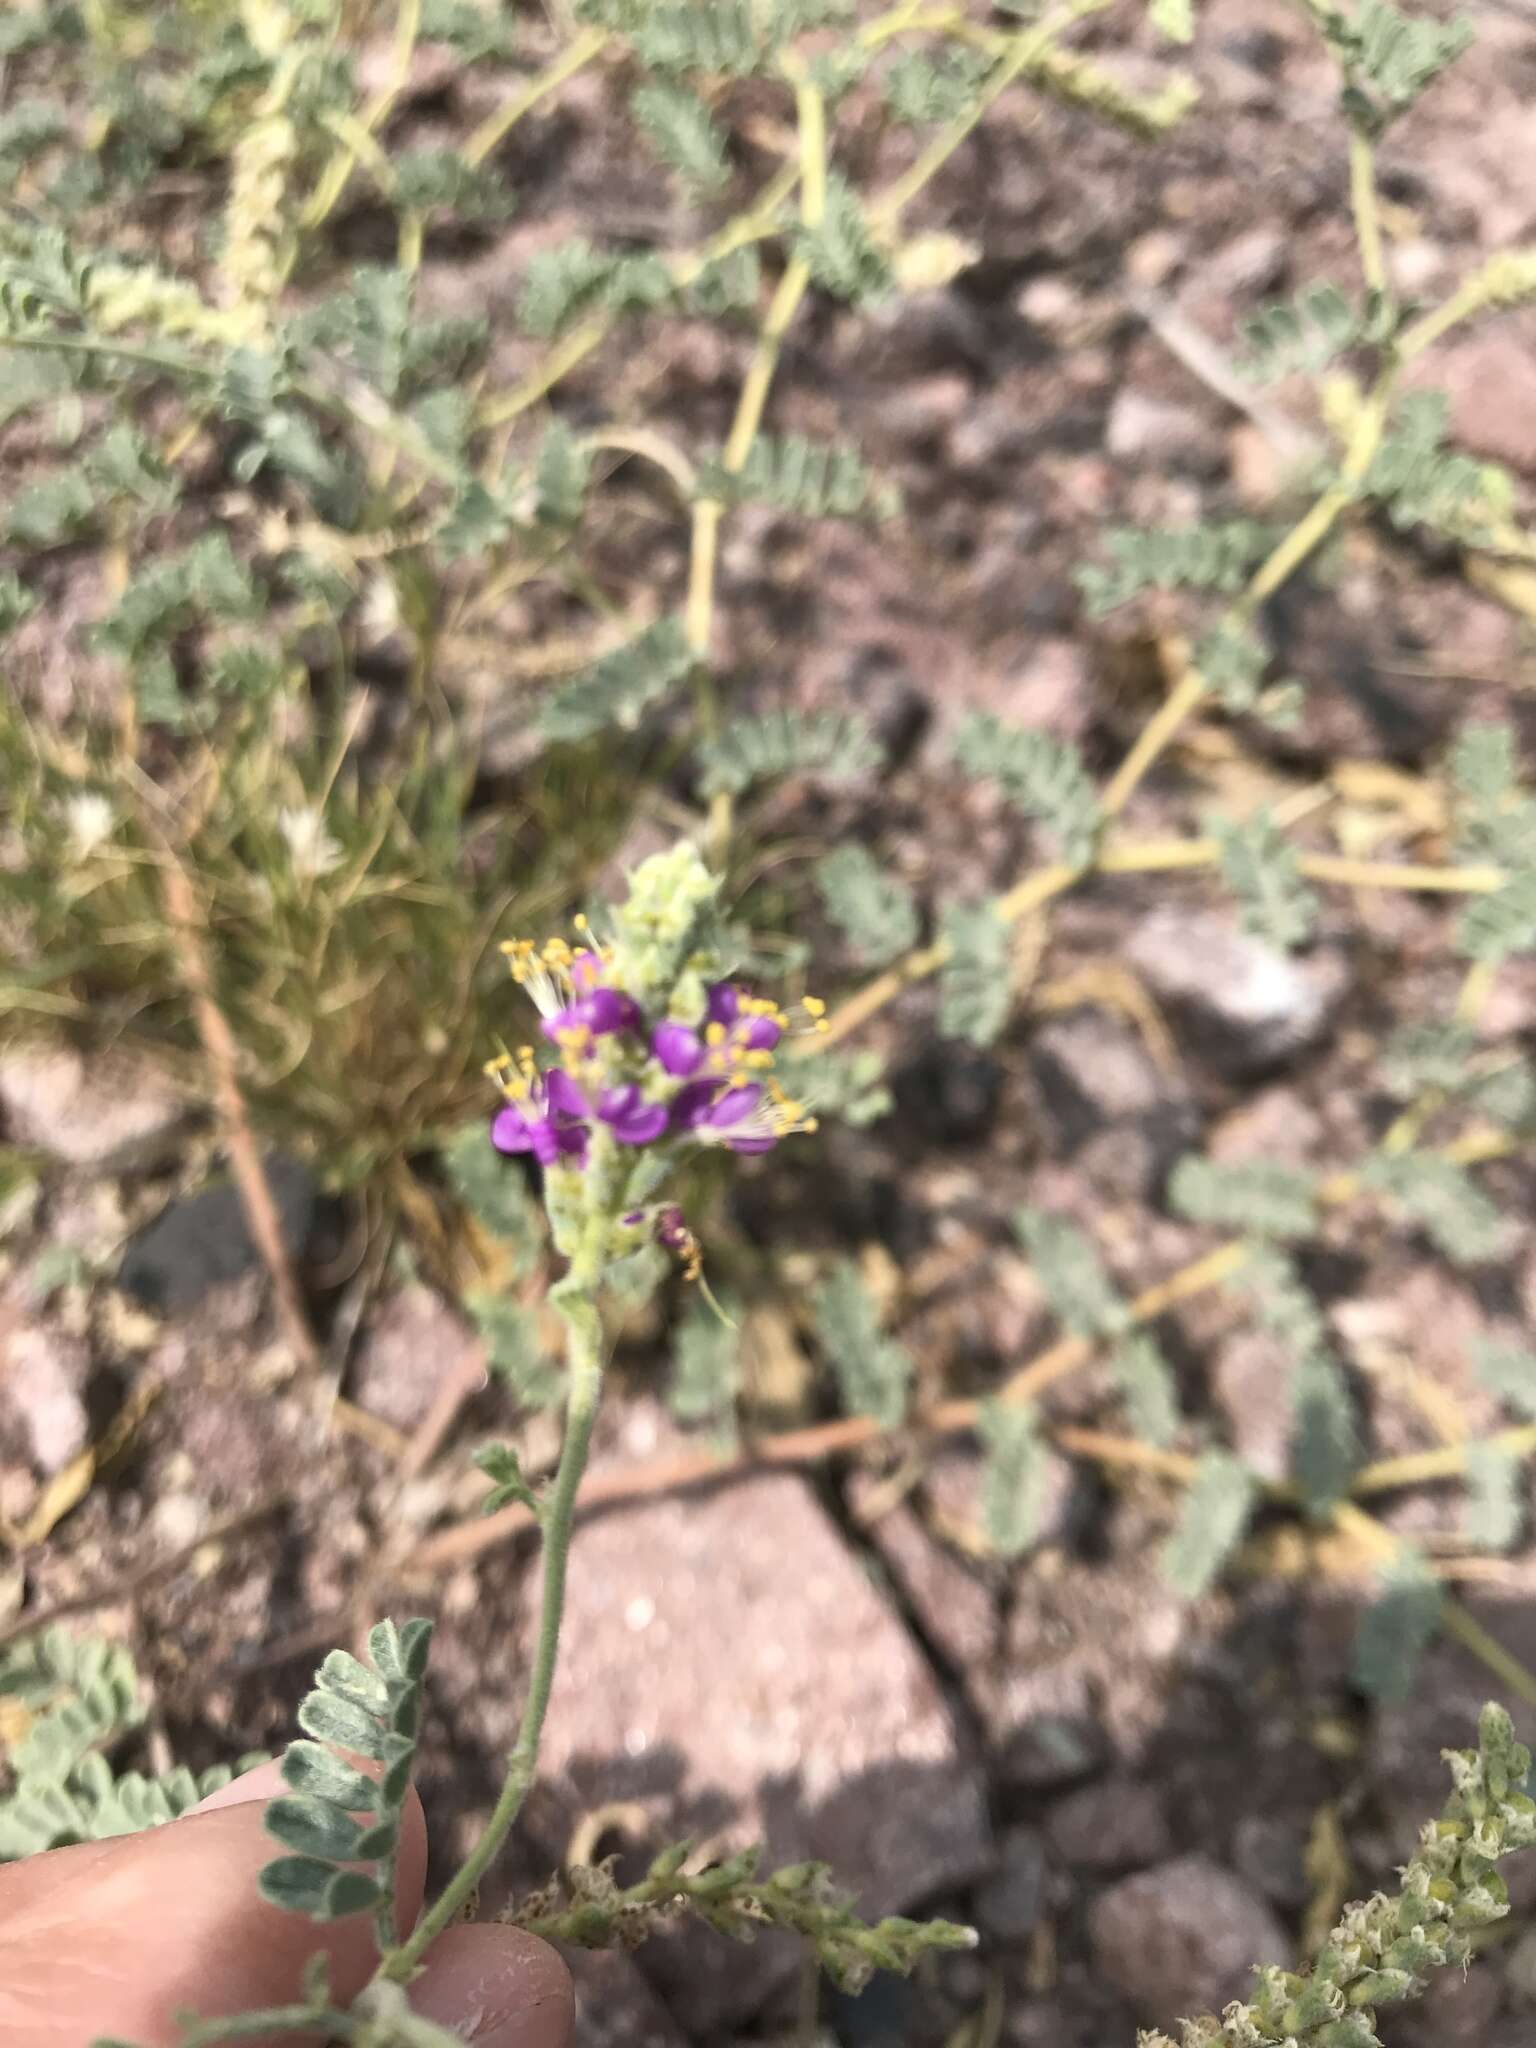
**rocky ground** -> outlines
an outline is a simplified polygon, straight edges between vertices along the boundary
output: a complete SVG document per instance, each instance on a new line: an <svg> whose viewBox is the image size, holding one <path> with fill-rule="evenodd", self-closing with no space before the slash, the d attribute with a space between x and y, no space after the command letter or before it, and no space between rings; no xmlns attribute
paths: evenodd
<svg viewBox="0 0 1536 2048"><path fill-rule="evenodd" d="M1293 1955L1320 1902L1386 1878L1441 1795L1440 1746L1464 1740L1491 1678L1458 1647L1436 1646L1408 1706L1368 1711L1348 1683L1358 1579L1289 1578L1279 1548L1192 1609L1165 1590L1154 1561L1173 1503L1158 1480L1059 1459L1042 1544L1011 1568L977 1552L974 1451L956 1444L928 1456L750 1476L594 1513L575 1543L565 1652L540 1786L500 1895L542 1879L573 1842L628 1863L676 1834L830 1860L871 1910L935 1909L975 1921L983 1947L851 2002L823 1993L821 2021L842 2048L986 2042L1097 2048L1240 1992L1250 1962ZM1207 100L1185 130L1155 153L1058 109L1004 109L937 181L927 213L985 246L979 265L878 323L818 310L786 349L775 423L853 436L904 488L903 520L875 536L742 514L723 554L722 625L745 700L865 707L893 744L883 785L772 820L775 831L874 836L924 894L1002 885L1025 857L1015 823L943 768L943 734L978 705L1081 740L1097 765L1116 759L1157 687L1135 628L1085 629L1070 574L1103 523L1269 508L1284 479L1272 436L1169 350L1191 326L1226 348L1245 309L1349 258L1332 78L1301 18L1271 0L1216 0L1194 52ZM390 1560L394 1536L473 1509L463 1451L510 1418L504 1392L477 1393L428 1475L400 1488L399 1453L469 1340L455 1312L422 1284L396 1281L349 1326L350 1222L291 1161L275 1175L287 1226L327 1317L340 1381L319 1389L286 1350L229 1196L193 1207L208 1131L170 1084L138 1068L8 1054L0 1067L3 1136L43 1157L40 1189L10 1203L0 1303L0 1514L23 1527L137 1388L159 1388L114 1464L0 1569L0 1624L81 1600L93 1625L130 1635L155 1694L155 1735L193 1764L282 1739L316 1656L366 1597L440 1620L422 1790L445 1858L484 1812L520 1700L530 1626L527 1552L516 1543L408 1585ZM785 1257L883 1247L899 1324L928 1387L986 1387L1054 1332L1005 1220L1024 1198L1089 1223L1127 1289L1157 1281L1210 1240L1164 1213L1166 1171L1182 1150L1346 1164L1382 1125L1376 1051L1394 1022L1443 1013L1457 983L1446 913L1406 896L1331 902L1321 943L1289 968L1246 941L1196 882L1113 878L1073 895L1057 919L1049 976L1083 997L1024 1014L993 1055L938 1046L927 992L910 994L871 1033L893 1062L897 1114L745 1176L735 1221ZM1262 775L1283 793L1343 759L1422 774L1472 705L1512 715L1531 739L1529 627L1433 557L1411 560L1364 537L1272 619L1287 666L1313 685L1300 731L1249 750L1195 748L1138 803L1137 829L1183 829L1232 777ZM1536 1178L1517 1160L1489 1172L1510 1228L1505 1255L1469 1279L1365 1213L1344 1215L1309 1271L1347 1355L1378 1451L1429 1440L1400 1383L1404 1358L1484 1426L1466 1340L1536 1321ZM1484 251L1536 230L1536 20L1514 2L1478 9L1479 44L1384 152L1391 260L1404 289L1437 296ZM805 2005L795 1957L767 1943L745 1955L689 1934L580 1963L583 2048L785 2039ZM1284 1368L1233 1306L1203 1300L1164 1320L1185 1404L1272 1474L1285 1455ZM1492 1959L1392 2023L1392 2048L1515 2048L1536 2004L1536 1877L1526 1872ZM1458 340L1437 364L1463 442L1536 480L1535 313ZM601 89L585 82L517 145L524 192L549 188L587 230L638 225L604 194ZM626 366L626 404L718 433L746 346L705 331ZM599 1436L600 1471L657 1459L675 1442L642 1330ZM491 251L467 261L428 256L435 302L497 306L534 242L574 223L529 203ZM1517 1658L1536 1662L1536 1554L1518 1551L1468 1602ZM758 1412L792 1420L816 1400L789 1308L757 1330ZM1171 1065L1103 992L1109 968L1130 969L1174 1027ZM638 512L625 549L660 586L680 573L678 534ZM1486 1018L1500 1039L1536 1028L1536 974L1507 973ZM1392 1526L1447 1531L1455 1506L1429 1493L1386 1506ZM1058 1414L1098 1418L1107 1389L1091 1371L1062 1389ZM532 1467L553 1450L547 1416L523 1428ZM577 408L614 374L602 360L572 386Z"/></svg>

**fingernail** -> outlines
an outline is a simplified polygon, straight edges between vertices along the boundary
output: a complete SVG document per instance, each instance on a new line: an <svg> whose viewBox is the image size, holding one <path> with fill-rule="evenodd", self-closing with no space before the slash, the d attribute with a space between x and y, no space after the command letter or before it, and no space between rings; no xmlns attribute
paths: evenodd
<svg viewBox="0 0 1536 2048"><path fill-rule="evenodd" d="M225 1786L209 1795L191 1810L197 1815L229 1807L269 1800L283 1791L285 1782L281 1774L281 1759L275 1759L238 1776Z"/></svg>

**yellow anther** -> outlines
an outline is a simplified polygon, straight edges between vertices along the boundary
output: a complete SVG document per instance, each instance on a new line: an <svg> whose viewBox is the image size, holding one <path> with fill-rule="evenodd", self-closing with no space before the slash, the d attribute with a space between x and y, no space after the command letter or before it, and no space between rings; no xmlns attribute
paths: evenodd
<svg viewBox="0 0 1536 2048"><path fill-rule="evenodd" d="M717 1021L707 1024L704 1036L706 1044L713 1048L723 1045L727 1038L727 1028L721 1023Z"/></svg>
<svg viewBox="0 0 1536 2048"><path fill-rule="evenodd" d="M808 996L803 999L802 1006L808 1015L814 1018L824 1016L827 1006L824 1000Z"/></svg>

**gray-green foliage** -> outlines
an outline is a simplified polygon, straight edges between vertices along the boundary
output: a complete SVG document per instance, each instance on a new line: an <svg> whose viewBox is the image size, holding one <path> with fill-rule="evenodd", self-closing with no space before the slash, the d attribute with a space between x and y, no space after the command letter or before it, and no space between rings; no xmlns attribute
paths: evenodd
<svg viewBox="0 0 1536 2048"><path fill-rule="evenodd" d="M809 1092L818 1113L838 1118L856 1128L866 1127L890 1113L894 1099L885 1077L885 1067L881 1054L873 1048L850 1050L836 1048L818 1053Z"/></svg>
<svg viewBox="0 0 1536 2048"><path fill-rule="evenodd" d="M1184 588L1235 594L1280 536L1276 527L1250 520L1228 520L1177 528L1107 528L1099 542L1109 564L1081 564L1074 577L1092 615L1100 617L1147 589L1168 590Z"/></svg>
<svg viewBox="0 0 1536 2048"><path fill-rule="evenodd" d="M481 1227L511 1251L516 1272L529 1266L546 1239L546 1230L541 1209L535 1201L523 1175L487 1143L486 1123L480 1119L461 1128L442 1148L443 1164L455 1194Z"/></svg>
<svg viewBox="0 0 1536 2048"><path fill-rule="evenodd" d="M1102 820L1097 790L1077 746L1043 732L1014 726L989 714L972 713L958 726L952 752L961 771L973 777L997 779L1012 805L1048 830L1064 863L1081 867L1092 858Z"/></svg>
<svg viewBox="0 0 1536 2048"><path fill-rule="evenodd" d="M1404 13L1388 0L1364 0L1350 15L1331 14L1326 17L1325 34L1344 62L1350 81L1363 104L1355 114L1379 130L1408 110L1446 68L1468 47L1474 36L1470 20L1460 15L1448 21Z"/></svg>
<svg viewBox="0 0 1536 2048"><path fill-rule="evenodd" d="M1015 1213L1013 1224L1051 1308L1070 1332L1087 1339L1119 1335L1126 1327L1127 1312L1092 1240L1066 1217L1026 1206Z"/></svg>
<svg viewBox="0 0 1536 2048"><path fill-rule="evenodd" d="M1361 493L1381 503L1394 525L1404 530L1421 525L1454 538L1479 539L1491 512L1503 512L1509 499L1509 480L1493 466L1479 461L1446 444L1449 404L1439 392L1411 392L1404 397L1364 476Z"/></svg>
<svg viewBox="0 0 1536 2048"><path fill-rule="evenodd" d="M1260 1967L1252 2001L1230 2003L1221 2017L1201 2016L1179 2021L1181 2048L1254 2048L1254 2043L1287 2042L1298 2048L1381 2048L1376 2009L1421 1994L1431 1971L1468 1964L1478 1933L1509 1913L1509 1891L1496 1866L1503 1857L1536 1841L1536 1805L1525 1791L1532 1763L1503 1708L1491 1703L1480 1712L1476 1750L1444 1751L1455 1789L1440 1819L1421 1830L1419 1848L1399 1874L1399 1889L1348 1905L1308 1969L1296 1972L1275 1965ZM1145 2032L1139 2048L1174 2048L1169 2037Z"/></svg>
<svg viewBox="0 0 1536 2048"><path fill-rule="evenodd" d="M677 1326L673 1340L672 1364L667 1387L668 1406L682 1422L728 1424L741 1383L741 1333L705 1300L695 1299Z"/></svg>
<svg viewBox="0 0 1536 2048"><path fill-rule="evenodd" d="M1465 1451L1467 1494L1461 1529L1468 1544L1478 1550L1504 1551L1510 1548L1519 1533L1523 1517L1522 1489L1523 1463L1507 1446L1491 1440L1470 1442Z"/></svg>
<svg viewBox="0 0 1536 2048"><path fill-rule="evenodd" d="M76 1639L56 1625L0 1654L0 1692L18 1701L32 1719L25 1735L12 1747L8 1761L20 1779L63 1778L86 1754L109 1743L140 1722L144 1712L134 1661L125 1647L92 1637Z"/></svg>
<svg viewBox="0 0 1536 2048"><path fill-rule="evenodd" d="M640 86L631 99L631 111L661 160L679 174L685 184L706 194L717 192L730 178L724 138L697 94L664 80Z"/></svg>
<svg viewBox="0 0 1536 2048"><path fill-rule="evenodd" d="M816 864L816 884L828 915L841 930L855 958L867 966L881 966L914 946L919 930L918 912L912 893L900 879L884 870L864 846L852 841L834 849Z"/></svg>
<svg viewBox="0 0 1536 2048"><path fill-rule="evenodd" d="M588 1948L635 1944L655 1927L674 1922L681 1911L692 1914L715 1931L742 1941L753 1940L764 1927L792 1932L805 1941L834 1984L855 1995L878 1969L907 1975L927 1953L975 1947L975 1931L952 1923L888 1917L869 1925L858 1918L851 1899L835 1887L827 1865L804 1862L759 1878L760 1852L754 1848L723 1859L697 1874L686 1871L692 1844L682 1842L660 1852L643 1878L624 1888L615 1881L611 1863L569 1867L555 1883L522 1902L510 1915L515 1924L554 1942Z"/></svg>
<svg viewBox="0 0 1536 2048"><path fill-rule="evenodd" d="M880 770L886 753L863 719L854 714L829 711L805 714L781 710L733 720L699 746L700 792L707 796L725 793L737 796L760 784L796 775L812 775L831 784L856 783Z"/></svg>
<svg viewBox="0 0 1536 2048"><path fill-rule="evenodd" d="M852 1260L836 1261L813 1293L812 1310L818 1340L837 1380L846 1413L867 1416L885 1428L896 1428L905 1418L914 1367L906 1350L882 1331L876 1305Z"/></svg>
<svg viewBox="0 0 1536 2048"><path fill-rule="evenodd" d="M500 1290L472 1289L464 1296L464 1305L484 1346L487 1369L510 1388L519 1401L533 1408L549 1406L559 1398L564 1384L559 1364L543 1340L536 1312Z"/></svg>
<svg viewBox="0 0 1536 2048"><path fill-rule="evenodd" d="M1222 1163L1193 1153L1179 1160L1167 1185L1172 1208L1189 1220L1264 1239L1305 1239L1314 1234L1318 1222L1314 1176L1304 1170L1263 1158Z"/></svg>
<svg viewBox="0 0 1536 2048"><path fill-rule="evenodd" d="M1246 1530L1257 1491L1253 1476L1239 1460L1223 1450L1211 1449L1203 1454L1185 1494L1178 1521L1162 1553L1162 1571L1172 1589L1186 1599L1198 1599L1211 1588Z"/></svg>
<svg viewBox="0 0 1536 2048"><path fill-rule="evenodd" d="M1327 1351L1314 1350L1294 1360L1291 1394L1293 1425L1290 1453L1290 1469L1310 1512L1321 1517L1346 1493L1359 1461L1359 1444L1354 1407L1345 1375L1337 1360Z"/></svg>
<svg viewBox="0 0 1536 2048"><path fill-rule="evenodd" d="M889 264L871 236L860 197L855 189L839 172L828 175L824 216L818 227L801 229L796 240L797 253L807 265L815 282L831 295L857 305L867 305L887 295L892 283Z"/></svg>
<svg viewBox="0 0 1536 2048"><path fill-rule="evenodd" d="M1412 1151L1393 1154L1377 1153L1366 1163L1361 1176L1363 1185L1390 1198L1425 1232L1448 1259L1458 1264L1476 1264L1494 1255L1504 1231L1499 1209L1463 1166L1436 1152Z"/></svg>
<svg viewBox="0 0 1536 2048"><path fill-rule="evenodd" d="M687 673L693 659L680 621L669 616L644 629L637 637L595 661L585 673L560 688L543 704L539 723L546 738L555 741L583 741L611 728L633 732L647 712L655 708Z"/></svg>
<svg viewBox="0 0 1536 2048"><path fill-rule="evenodd" d="M1292 1260L1273 1244L1260 1241L1249 1247L1239 1281L1254 1299L1259 1327L1289 1353L1291 1426L1290 1469L1310 1513L1323 1517L1346 1491L1360 1454L1354 1404L1346 1378L1330 1347L1327 1326L1313 1296Z"/></svg>
<svg viewBox="0 0 1536 2048"><path fill-rule="evenodd" d="M881 89L889 107L898 119L913 126L951 122L961 117L974 102L977 90L991 65L985 53L950 44L936 58L916 49L903 50L893 58L881 78Z"/></svg>
<svg viewBox="0 0 1536 2048"><path fill-rule="evenodd" d="M1022 1555L1036 1539L1047 1500L1050 1452L1039 1431L1038 1415L1032 1404L994 1399L983 1404L978 1417L978 1431L984 1454L980 1486L981 1524L991 1549L1007 1559Z"/></svg>
<svg viewBox="0 0 1536 2048"><path fill-rule="evenodd" d="M990 899L946 904L940 916L940 940L948 951L940 975L940 1031L944 1037L964 1039L984 1047L999 1038L1007 1022L1013 999L1009 928Z"/></svg>
<svg viewBox="0 0 1536 2048"><path fill-rule="evenodd" d="M1399 315L1395 304L1385 293L1367 292L1358 302L1331 283L1318 281L1305 286L1291 299L1267 303L1244 323L1245 373L1256 380L1270 380L1298 370L1316 376L1341 354L1363 346L1380 346L1392 337Z"/></svg>
<svg viewBox="0 0 1536 2048"><path fill-rule="evenodd" d="M1479 1338L1473 1341L1471 1356L1478 1379L1487 1390L1529 1420L1536 1421L1536 1351L1522 1345Z"/></svg>
<svg viewBox="0 0 1536 2048"><path fill-rule="evenodd" d="M894 516L900 505L895 488L875 475L852 446L812 440L802 435L756 437L742 466L728 471L717 457L700 467L698 494L728 504L753 502L773 505L804 518L867 518L878 521Z"/></svg>
<svg viewBox="0 0 1536 2048"><path fill-rule="evenodd" d="M1174 1374L1161 1347L1149 1331L1130 1331L1116 1342L1110 1354L1110 1362L1133 1436L1158 1448L1167 1445L1176 1434L1180 1418Z"/></svg>
<svg viewBox="0 0 1536 2048"><path fill-rule="evenodd" d="M1377 1597L1361 1616L1351 1657L1354 1682L1369 1696L1387 1704L1400 1704L1411 1696L1421 1658L1438 1630L1445 1590L1418 1552L1403 1548L1382 1576Z"/></svg>
<svg viewBox="0 0 1536 2048"><path fill-rule="evenodd" d="M259 1888L268 1902L324 1923L370 1909L379 1913L386 1940L393 1941L393 1883L400 1828L415 1758L432 1624L417 1618L402 1625L380 1622L369 1634L370 1666L340 1650L329 1652L297 1714L305 1738L294 1741L283 1755L282 1773L289 1790L267 1804L264 1815L266 1830L288 1852L265 1865L259 1876ZM352 1759L365 1758L379 1767L375 1777L359 1772Z"/></svg>
<svg viewBox="0 0 1536 2048"><path fill-rule="evenodd" d="M1251 624L1241 617L1229 615L1220 618L1196 639L1192 652L1194 667L1207 687L1231 713L1251 712L1258 703L1270 653Z"/></svg>
<svg viewBox="0 0 1536 2048"><path fill-rule="evenodd" d="M144 1719L144 1703L132 1658L124 1647L95 1637L73 1638L57 1625L0 1652L0 1700L19 1729L2 1756L12 1784L0 1798L0 1863L61 1846L131 1833L175 1819L261 1758L246 1757L233 1766L214 1766L197 1774L180 1765L159 1776L115 1770L108 1754L130 1738Z"/></svg>
<svg viewBox="0 0 1536 2048"><path fill-rule="evenodd" d="M520 309L521 325L534 338L551 339L583 315L598 310L614 313L653 310L665 305L674 295L673 279L664 261L656 255L609 254L576 237L532 257L525 273Z"/></svg>
<svg viewBox="0 0 1536 2048"><path fill-rule="evenodd" d="M492 1483L481 1504L481 1514L492 1514L509 1505L519 1505L538 1512L538 1500L524 1473L517 1452L509 1445L492 1444L481 1447L471 1461Z"/></svg>
<svg viewBox="0 0 1536 2048"><path fill-rule="evenodd" d="M1216 843L1222 874L1237 897L1244 927L1255 936L1284 951L1299 946L1311 936L1319 908L1317 894L1301 877L1296 850L1267 811L1260 810L1243 820L1209 817L1205 828Z"/></svg>

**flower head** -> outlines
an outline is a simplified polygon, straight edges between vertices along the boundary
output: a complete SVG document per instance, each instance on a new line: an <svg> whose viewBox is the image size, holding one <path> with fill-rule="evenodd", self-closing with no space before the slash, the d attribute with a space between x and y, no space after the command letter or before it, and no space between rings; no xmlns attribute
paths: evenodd
<svg viewBox="0 0 1536 2048"><path fill-rule="evenodd" d="M510 942L504 947L514 979L526 989L539 1012L543 1034L556 1045L572 1044L580 1048L596 1037L638 1029L643 1019L634 999L611 984L608 957L594 940L575 948L557 937L539 946L529 939ZM578 930L586 934L586 919L578 919Z"/></svg>
<svg viewBox="0 0 1536 2048"><path fill-rule="evenodd" d="M546 1168L566 1160L578 1165L586 1162L588 1105L573 1080L561 1069L539 1072L530 1047L523 1047L515 1058L508 1056L492 1063L490 1070L501 1085L505 1100L491 1124L491 1140L496 1149L509 1154L529 1152Z"/></svg>

